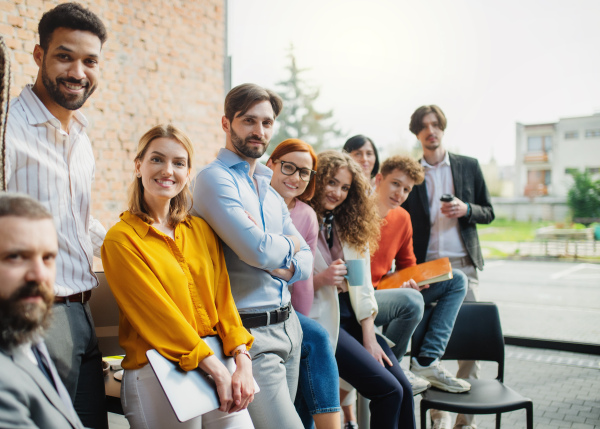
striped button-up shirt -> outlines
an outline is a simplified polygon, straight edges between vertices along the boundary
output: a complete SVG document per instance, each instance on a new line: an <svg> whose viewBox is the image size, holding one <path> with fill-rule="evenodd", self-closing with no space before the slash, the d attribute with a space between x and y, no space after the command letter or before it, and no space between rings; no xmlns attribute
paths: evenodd
<svg viewBox="0 0 600 429"><path fill-rule="evenodd" d="M19 96L11 101L7 124L5 173L8 191L25 193L38 200L52 213L57 228L59 251L56 263L57 270L55 292L59 296L65 296L89 290L97 286L98 282L93 272L93 254L100 255L100 248L106 232L103 226L91 216L91 189L95 166L91 144L85 132L87 121L83 114L77 110L69 126L69 134L63 131L59 120L50 113L28 84Z"/></svg>

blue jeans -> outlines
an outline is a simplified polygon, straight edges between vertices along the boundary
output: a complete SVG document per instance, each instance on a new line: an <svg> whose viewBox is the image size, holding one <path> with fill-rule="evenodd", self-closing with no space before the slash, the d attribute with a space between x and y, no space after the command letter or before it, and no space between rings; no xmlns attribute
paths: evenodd
<svg viewBox="0 0 600 429"><path fill-rule="evenodd" d="M399 362L407 351L408 344L415 330L422 318L424 307L423 295L418 290L407 288L397 288L398 289L375 290L375 296L378 307L378 313L375 320L375 326L383 326L383 331L386 337L395 343L395 346L391 349Z"/></svg>
<svg viewBox="0 0 600 429"><path fill-rule="evenodd" d="M468 279L466 275L459 270L452 270L453 278L446 281L433 284L427 289L420 292L426 305L437 302L433 310L429 323L419 354L420 357L441 358L444 353L452 332L455 321L463 301L467 293L468 285Z"/></svg>
<svg viewBox="0 0 600 429"><path fill-rule="evenodd" d="M296 313L303 331L303 338L301 348L300 372L298 383L298 390L294 404L305 428L313 427L312 415L316 414L337 412L341 411L339 396L339 375L333 349L331 345L327 331L317 322L299 313Z"/></svg>

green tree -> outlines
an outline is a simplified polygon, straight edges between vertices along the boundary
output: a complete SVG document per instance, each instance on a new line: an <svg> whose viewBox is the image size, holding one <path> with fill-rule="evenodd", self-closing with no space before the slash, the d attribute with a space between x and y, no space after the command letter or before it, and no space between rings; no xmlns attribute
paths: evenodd
<svg viewBox="0 0 600 429"><path fill-rule="evenodd" d="M568 197L567 201L570 208L572 210L574 219L584 219L583 223L587 226L593 222L592 218L600 218L600 180L593 180L592 175L588 172L571 171L574 182L568 192Z"/></svg>
<svg viewBox="0 0 600 429"><path fill-rule="evenodd" d="M315 151L318 152L329 147L328 143L331 139L339 137L342 133L333 120L333 110L322 112L313 107L320 93L319 89L311 86L300 76L309 69L298 68L292 46L289 51L288 57L291 63L286 67L290 77L277 83L277 91L283 100L283 109L277 119L278 129L271 141L275 144L269 147L271 151L282 141L289 138L298 138L312 145Z"/></svg>

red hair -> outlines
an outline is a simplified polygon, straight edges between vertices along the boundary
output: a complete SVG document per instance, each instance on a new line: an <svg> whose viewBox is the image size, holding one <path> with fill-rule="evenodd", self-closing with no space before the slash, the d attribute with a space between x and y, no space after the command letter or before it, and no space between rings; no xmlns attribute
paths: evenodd
<svg viewBox="0 0 600 429"><path fill-rule="evenodd" d="M317 170L317 157L311 145L299 139L291 138L292 139L287 139L282 142L275 148L270 157L271 162L277 161L283 156L289 153L296 152L305 152L309 153L313 163L312 170ZM299 199L304 202L309 201L314 195L316 183L314 175L313 175L305 190L298 198Z"/></svg>

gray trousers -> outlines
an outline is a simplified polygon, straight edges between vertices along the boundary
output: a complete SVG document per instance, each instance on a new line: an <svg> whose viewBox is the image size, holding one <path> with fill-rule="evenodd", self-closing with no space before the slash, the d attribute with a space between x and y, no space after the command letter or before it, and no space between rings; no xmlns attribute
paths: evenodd
<svg viewBox="0 0 600 429"><path fill-rule="evenodd" d="M303 425L296 411L294 404L298 383L302 336L302 331L298 318L293 310L287 322L262 327L254 328L250 330L255 339L251 350L253 375L260 389L248 409L255 427L262 429L303 429Z"/></svg>
<svg viewBox="0 0 600 429"><path fill-rule="evenodd" d="M89 304L73 303L54 303L51 325L45 336L45 340L49 353L64 384L73 402L74 407L84 426L95 429L108 429L108 419L105 401L104 379L102 371L102 356L98 348L98 343Z"/></svg>

